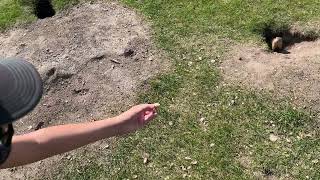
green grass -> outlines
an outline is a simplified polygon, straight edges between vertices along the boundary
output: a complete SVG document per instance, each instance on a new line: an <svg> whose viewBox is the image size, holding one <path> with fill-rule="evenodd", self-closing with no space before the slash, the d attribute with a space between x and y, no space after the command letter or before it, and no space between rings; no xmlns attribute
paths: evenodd
<svg viewBox="0 0 320 180"><path fill-rule="evenodd" d="M319 20L320 8L320 2L315 0L274 1L268 0L255 1L251 0L210 1L200 0L179 1L149 0L140 1L128 0L122 0L125 4L138 10L151 21L158 47L166 50L173 61L174 66L171 72L150 80L151 90L140 95L139 102L159 102L161 106L159 117L146 128L126 138L120 138L112 151L111 161L106 164L98 164L94 160L98 155L90 155L91 164L82 164L81 159L90 157L85 155L76 157L74 161L64 162L63 167L56 176L61 179L131 179L135 176L139 179L182 179L183 177L193 179L256 179L260 176L267 178L267 174L280 178L299 179L320 179L320 159L320 133L313 113L303 112L292 107L286 99L274 99L271 94L266 94L249 91L239 87L222 86L218 65L233 44L246 42L255 43L265 46L260 35L266 26L270 26L276 30L286 28L295 23L301 24ZM143 163L142 156L145 152L150 155L148 164ZM275 142L269 140L270 134L276 134L280 139ZM65 1L56 1L56 7L63 8ZM17 19L13 18L8 24ZM191 163L197 161L196 165Z"/></svg>
<svg viewBox="0 0 320 180"><path fill-rule="evenodd" d="M70 169L63 171L61 179L93 179L97 178L114 179L131 179L135 177L139 179L180 179L184 177L192 179L255 179L260 176L265 177L269 175L281 178L306 179L320 179L319 163L315 163L320 154L319 130L315 128L316 124L312 114L295 110L286 99L274 100L270 94L259 94L245 90L240 87L225 87L221 85L220 73L216 67L234 43L242 43L247 41L264 46L261 34L265 26L270 26L275 30L284 29L297 22L301 24L319 19L320 7L319 1L252 1L248 0L218 1L178 1L148 0L142 1L124 0L123 2L137 9L152 22L158 46L166 50L174 61L174 67L173 72L161 76L150 81L152 89L139 97L141 102L161 102L161 107L158 119L151 123L149 127L126 138L120 138L117 146L114 150L111 163L106 166L97 164L82 167L80 173ZM150 163L146 165L141 161L144 153L150 154ZM281 138L274 143L269 140L270 134L275 134ZM192 165L191 161L197 161L197 165ZM213 59L216 63L210 63Z"/></svg>
<svg viewBox="0 0 320 180"><path fill-rule="evenodd" d="M1 0L0 3L0 30L4 30L16 24L23 24L31 22L35 20L36 20L33 9L34 7L34 0ZM55 10L58 11L64 8L77 3L80 1L78 0L53 0L52 3L53 5Z"/></svg>

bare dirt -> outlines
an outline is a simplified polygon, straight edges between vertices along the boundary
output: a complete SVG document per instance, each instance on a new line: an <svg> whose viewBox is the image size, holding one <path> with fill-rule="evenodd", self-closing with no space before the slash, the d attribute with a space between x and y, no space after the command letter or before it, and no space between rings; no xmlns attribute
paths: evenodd
<svg viewBox="0 0 320 180"><path fill-rule="evenodd" d="M21 57L34 64L40 72L44 82L45 92L40 103L33 112L16 123L15 128L17 134L27 133L36 129L54 125L88 121L113 116L126 109L135 103L137 91L142 91L147 80L168 67L168 61L160 58L163 54L156 49L152 41L150 30L144 21L133 11L114 2L97 2L80 4L53 17L37 21L26 27L13 29L0 35L0 57ZM0 179L41 179L44 172L48 172L55 169L63 159L72 160L73 155L85 152L99 153L103 159L107 159L109 153L108 146L109 141L102 141L64 155L60 155L26 166L1 171Z"/></svg>
<svg viewBox="0 0 320 180"><path fill-rule="evenodd" d="M251 45L246 45L236 46L233 51L220 66L224 76L224 83L230 84L243 85L250 88L271 92L278 97L288 97L300 108L308 108L315 112L319 113L320 109L320 40L316 40L307 42L306 41L294 44L286 49L286 54L273 52Z"/></svg>

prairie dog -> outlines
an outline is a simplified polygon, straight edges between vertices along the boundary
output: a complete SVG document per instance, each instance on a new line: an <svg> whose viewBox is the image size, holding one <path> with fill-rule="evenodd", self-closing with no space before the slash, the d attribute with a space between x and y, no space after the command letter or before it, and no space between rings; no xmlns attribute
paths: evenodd
<svg viewBox="0 0 320 180"><path fill-rule="evenodd" d="M283 39L281 37L277 37L273 39L272 42L272 50L275 51L279 51L283 50Z"/></svg>

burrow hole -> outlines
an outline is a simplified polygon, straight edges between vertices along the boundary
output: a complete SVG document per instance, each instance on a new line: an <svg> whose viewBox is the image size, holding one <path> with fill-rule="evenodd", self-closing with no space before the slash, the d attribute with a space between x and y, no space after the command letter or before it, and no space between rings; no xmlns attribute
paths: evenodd
<svg viewBox="0 0 320 180"><path fill-rule="evenodd" d="M277 30L271 27L265 27L263 30L261 35L263 36L265 42L267 43L269 50L273 50L272 45L272 41L277 37L283 38L282 39L283 44L282 49L274 49L275 52L287 54L290 53L289 50L291 46L297 43L300 43L304 41L314 41L319 38L318 37L316 33L312 32L305 33L289 28L284 28L280 30Z"/></svg>
<svg viewBox="0 0 320 180"><path fill-rule="evenodd" d="M55 10L53 8L53 4L52 6L51 0L36 0L35 3L34 10L35 14L39 19L43 19L49 17L51 17L55 15Z"/></svg>

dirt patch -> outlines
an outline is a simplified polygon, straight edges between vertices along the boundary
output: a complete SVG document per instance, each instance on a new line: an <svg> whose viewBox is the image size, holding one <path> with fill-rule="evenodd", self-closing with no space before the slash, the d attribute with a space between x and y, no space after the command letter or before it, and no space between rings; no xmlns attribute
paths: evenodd
<svg viewBox="0 0 320 180"><path fill-rule="evenodd" d="M290 97L298 106L311 109L317 112L320 112L320 41L318 40L312 42L303 42L294 44L288 48L289 54L273 53L260 48L248 45L237 46L228 58L220 65L224 76L224 82L227 83L244 85L251 88L270 91L277 95Z"/></svg>
<svg viewBox="0 0 320 180"><path fill-rule="evenodd" d="M279 30L276 30L271 27L266 27L262 30L261 35L271 51L272 47L272 43L275 38L281 38L281 44L283 44L280 49L275 49L275 52L287 54L290 53L289 49L291 49L291 46L297 43L300 43L306 41L315 41L318 37L317 38L317 33L311 31L307 33L299 31L298 29L292 28L283 28Z"/></svg>
<svg viewBox="0 0 320 180"><path fill-rule="evenodd" d="M168 66L168 62L160 58L160 53L153 45L149 28L135 12L114 2L98 2L81 4L53 17L40 20L25 28L14 29L0 35L0 53L2 57L21 57L32 63L39 69L45 85L45 93L40 103L32 113L15 124L17 134L25 133L48 126L93 120L112 116L126 109L135 103L135 95L141 84ZM52 171L64 159L70 160L73 154L86 152L99 153L104 160L111 151L102 149L107 146L108 141L102 141L65 155L61 155L29 165L9 170L1 170L0 179L42 179L41 174Z"/></svg>

